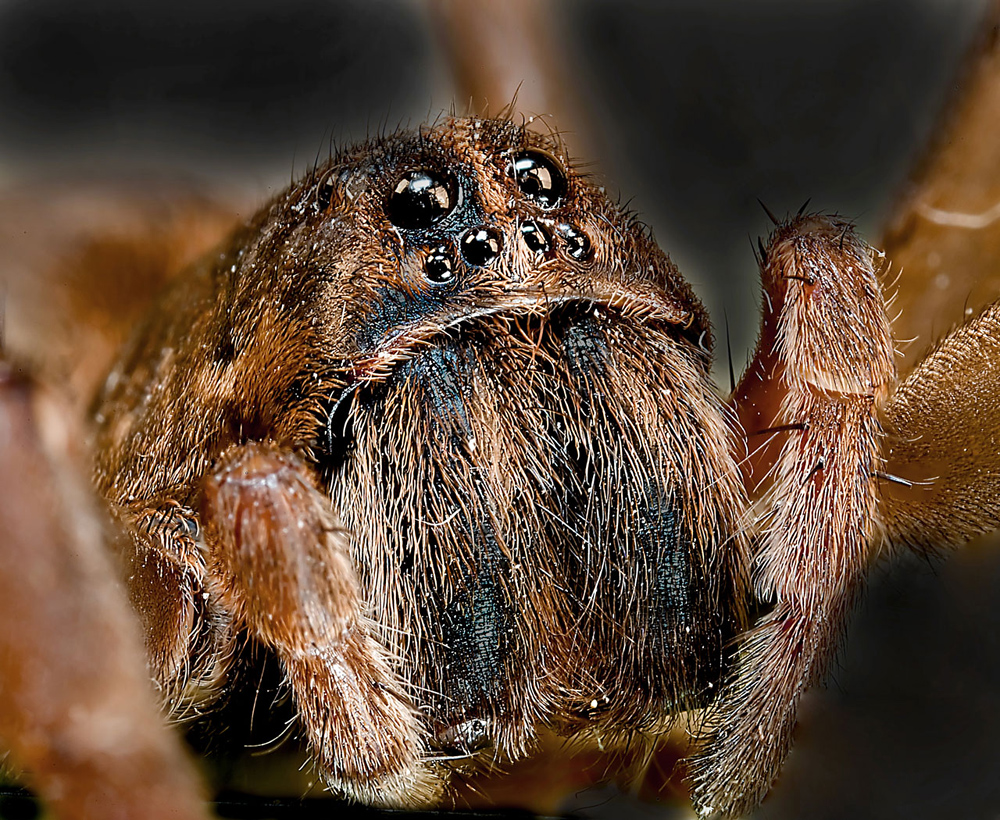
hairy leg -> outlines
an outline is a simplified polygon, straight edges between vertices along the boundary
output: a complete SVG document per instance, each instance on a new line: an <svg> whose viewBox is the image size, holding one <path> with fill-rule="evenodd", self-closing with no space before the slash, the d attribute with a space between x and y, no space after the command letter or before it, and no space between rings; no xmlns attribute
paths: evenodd
<svg viewBox="0 0 1000 820"><path fill-rule="evenodd" d="M364 619L356 580L347 549L347 533L336 526L328 498L317 490L312 474L296 456L265 445L246 444L234 448L222 457L206 488L203 509L208 559L209 589L250 633L277 654L291 686L309 747L334 788L364 802L394 805L426 804L439 787L432 773L421 761L425 729L408 699L383 647L374 639Z"/></svg>
<svg viewBox="0 0 1000 820"><path fill-rule="evenodd" d="M790 747L800 695L828 671L877 544L875 527L881 469L879 425L876 412L894 378L893 346L872 250L855 237L848 222L806 215L778 227L761 259L766 308L756 356L734 395L735 408L748 436L744 472L748 493L757 501L759 541L753 580L759 600L770 608L739 643L732 676L709 715L704 750L692 763L695 802L703 813L743 814L761 802L777 775Z"/></svg>
<svg viewBox="0 0 1000 820"><path fill-rule="evenodd" d="M886 485L883 518L890 543L927 552L962 545L974 537L1000 529L1000 418L995 408L1000 407L1000 303L995 303L939 343L897 389L883 411L887 436L886 471L902 480Z"/></svg>

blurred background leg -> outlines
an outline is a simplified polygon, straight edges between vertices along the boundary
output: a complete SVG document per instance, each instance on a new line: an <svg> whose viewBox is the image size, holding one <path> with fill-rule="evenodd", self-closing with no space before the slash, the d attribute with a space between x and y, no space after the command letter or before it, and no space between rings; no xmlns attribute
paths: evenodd
<svg viewBox="0 0 1000 820"><path fill-rule="evenodd" d="M179 738L165 728L144 663L144 652L134 619L103 540L111 534L79 469L80 432L65 405L18 376L6 362L0 362L0 567L0 744L10 751L10 761L61 820L193 820L207 817L194 768L182 754Z"/></svg>

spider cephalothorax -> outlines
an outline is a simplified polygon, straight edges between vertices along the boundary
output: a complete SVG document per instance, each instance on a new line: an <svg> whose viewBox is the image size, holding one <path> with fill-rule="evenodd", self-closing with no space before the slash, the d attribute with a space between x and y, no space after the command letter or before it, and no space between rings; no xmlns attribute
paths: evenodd
<svg viewBox="0 0 1000 820"><path fill-rule="evenodd" d="M178 608L189 628L150 636L156 674L180 708L217 690L232 653L222 650L241 629L274 650L285 667L308 737L326 775L348 793L405 803L421 802L422 786L441 777L432 760L447 754L510 760L531 750L538 728L615 737L662 733L674 715L705 703L720 677L725 644L743 627L746 595L743 486L732 453L732 433L708 379L710 333L703 310L670 262L632 218L573 170L558 145L504 121L450 120L421 134L394 136L341 155L278 198L210 262L176 284L116 367L98 404L99 484L146 549L184 564ZM320 546L290 547L278 514L259 515L248 499L270 494L269 460L278 474L294 474L301 494L271 502L288 505ZM344 665L375 689L348 693L340 679ZM346 747L374 731L387 738L384 750ZM350 697L380 702L353 707ZM326 612L315 603L336 597Z"/></svg>

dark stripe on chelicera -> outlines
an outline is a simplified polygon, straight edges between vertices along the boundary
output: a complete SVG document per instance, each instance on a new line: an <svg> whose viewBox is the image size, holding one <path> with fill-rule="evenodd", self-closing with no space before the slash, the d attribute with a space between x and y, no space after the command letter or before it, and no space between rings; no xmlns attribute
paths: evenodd
<svg viewBox="0 0 1000 820"><path fill-rule="evenodd" d="M566 451L573 475L566 482L564 518L575 521L575 529L597 550L605 564L600 575L577 556L585 553L572 545L567 557L571 583L582 593L591 595L598 610L592 629L616 638L615 620L626 625L630 635L624 648L604 647L613 666L616 652L623 652L645 669L643 685L649 685L649 698L665 707L683 708L702 699L708 683L715 683L720 673L723 615L719 610L712 579L698 576L693 563L696 546L685 527L683 512L672 489L660 483L655 463L641 463L647 442L633 440L642 433L639 423L630 423L632 408L612 395L615 372L608 341L599 318L583 313L577 317L568 316L562 343L571 374L579 386L581 412L591 421L604 420L592 453L580 453L574 443L567 442ZM588 520L578 516L588 497L609 498L609 510L594 510ZM630 453L631 475L622 475L621 453ZM635 593L645 596L637 605L628 601ZM592 591L595 578L602 587Z"/></svg>
<svg viewBox="0 0 1000 820"><path fill-rule="evenodd" d="M482 522L466 522L473 540L475 571L464 575L464 588L446 608L444 614L444 639L447 662L444 677L444 692L458 708L453 707L457 717L474 714L488 715L492 712L491 703L502 695L505 683L504 666L510 646L512 611L501 587L501 577L509 572L509 564L500 552L493 534Z"/></svg>
<svg viewBox="0 0 1000 820"><path fill-rule="evenodd" d="M563 347L571 373L592 388L599 387L590 380L603 376L607 366L609 351L604 333L595 319L587 313L582 304L577 308L581 313L577 318L568 313L566 318L569 322L563 336Z"/></svg>
<svg viewBox="0 0 1000 820"><path fill-rule="evenodd" d="M685 535L680 524L680 510L667 498L663 488L647 482L642 503L637 506L634 524L634 537L641 552L654 570L655 615L665 633L691 625L696 614L693 610L690 559L691 541Z"/></svg>
<svg viewBox="0 0 1000 820"><path fill-rule="evenodd" d="M463 544L458 550L452 540L447 547L439 546L435 530L428 532L428 556L446 563L453 582L450 599L441 612L443 645L440 649L439 688L443 697L435 710L434 721L445 727L470 717L490 717L507 686L505 669L512 642L514 616L512 606L503 588L503 578L509 576L510 566L499 547L489 512L490 504L478 486L464 487L463 492L476 495L448 526ZM415 378L431 425L437 431L438 445L446 441L452 450L450 457L459 459L473 434L464 392L473 383L471 355L450 345L427 350L401 367L397 378ZM456 553L472 557L472 567L460 566ZM428 487L425 492L440 495L443 489Z"/></svg>

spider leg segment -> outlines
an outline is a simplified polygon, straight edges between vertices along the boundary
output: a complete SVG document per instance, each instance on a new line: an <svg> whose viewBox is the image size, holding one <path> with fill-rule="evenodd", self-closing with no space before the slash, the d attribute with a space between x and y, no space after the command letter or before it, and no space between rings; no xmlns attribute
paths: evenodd
<svg viewBox="0 0 1000 820"><path fill-rule="evenodd" d="M328 498L319 493L308 469L297 457L262 444L237 445L224 455L206 485L202 512L208 553L209 592L235 617L237 624L275 652L289 681L308 743L333 789L370 804L427 804L438 787L431 770L420 762L423 726L391 667L386 649L374 638L363 617L355 574L347 549L348 534L334 523Z"/></svg>
<svg viewBox="0 0 1000 820"><path fill-rule="evenodd" d="M144 667L140 637L103 542L112 529L103 519L79 467L83 435L71 420L75 417L52 393L21 377L5 362L0 362L0 528L0 558L6 571L0 574L0 737L15 767L24 767L26 780L43 796L56 816L68 820L114 817L138 817L182 820L206 817L195 776L174 735L165 731Z"/></svg>
<svg viewBox="0 0 1000 820"><path fill-rule="evenodd" d="M730 679L708 719L705 749L693 761L694 798L703 814L741 815L761 801L776 778L789 749L801 693L826 674L862 585L877 539L881 434L876 411L894 380L893 342L876 271L877 256L839 219L806 214L777 227L761 263L766 308L755 358L734 394L733 403L748 436L744 478L758 514L754 584L757 597L767 611L739 642Z"/></svg>
<svg viewBox="0 0 1000 820"><path fill-rule="evenodd" d="M959 546L975 536L995 531L1000 525L1000 414L1000 380L996 377L1000 355L1000 269L996 262L1000 252L1000 145L995 137L1000 105L1000 3L991 2L985 15L979 42L967 60L959 90L924 161L916 167L881 242L900 274L896 327L899 339L934 340L952 323L968 321L925 353L923 344L904 345L904 368L919 361L885 406L887 473L906 479L908 484L884 485L886 535L892 544L926 551Z"/></svg>
<svg viewBox="0 0 1000 820"><path fill-rule="evenodd" d="M928 344L940 338L953 324L969 320L1000 295L1000 142L995 137L1000 108L1000 3L990 0L984 13L979 37L954 85L955 92L921 161L914 168L879 243L900 275L899 289L893 300L895 334L902 343L901 371L908 371L922 356ZM987 326L979 322L978 329L985 332Z"/></svg>
<svg viewBox="0 0 1000 820"><path fill-rule="evenodd" d="M193 513L174 503L157 506L142 501L133 507L115 508L121 528L128 535L117 544L131 603L142 625L149 671L161 694L165 707L174 719L183 719L196 714L220 695L234 654L234 631L231 616L206 594L205 560L197 542L197 520Z"/></svg>
<svg viewBox="0 0 1000 820"><path fill-rule="evenodd" d="M888 539L895 545L926 551L959 546L976 536L1000 529L1000 416L995 408L1000 407L1000 303L993 303L977 317L948 336L927 355L910 376L903 381L885 407L887 472L906 481L885 486L884 516Z"/></svg>

